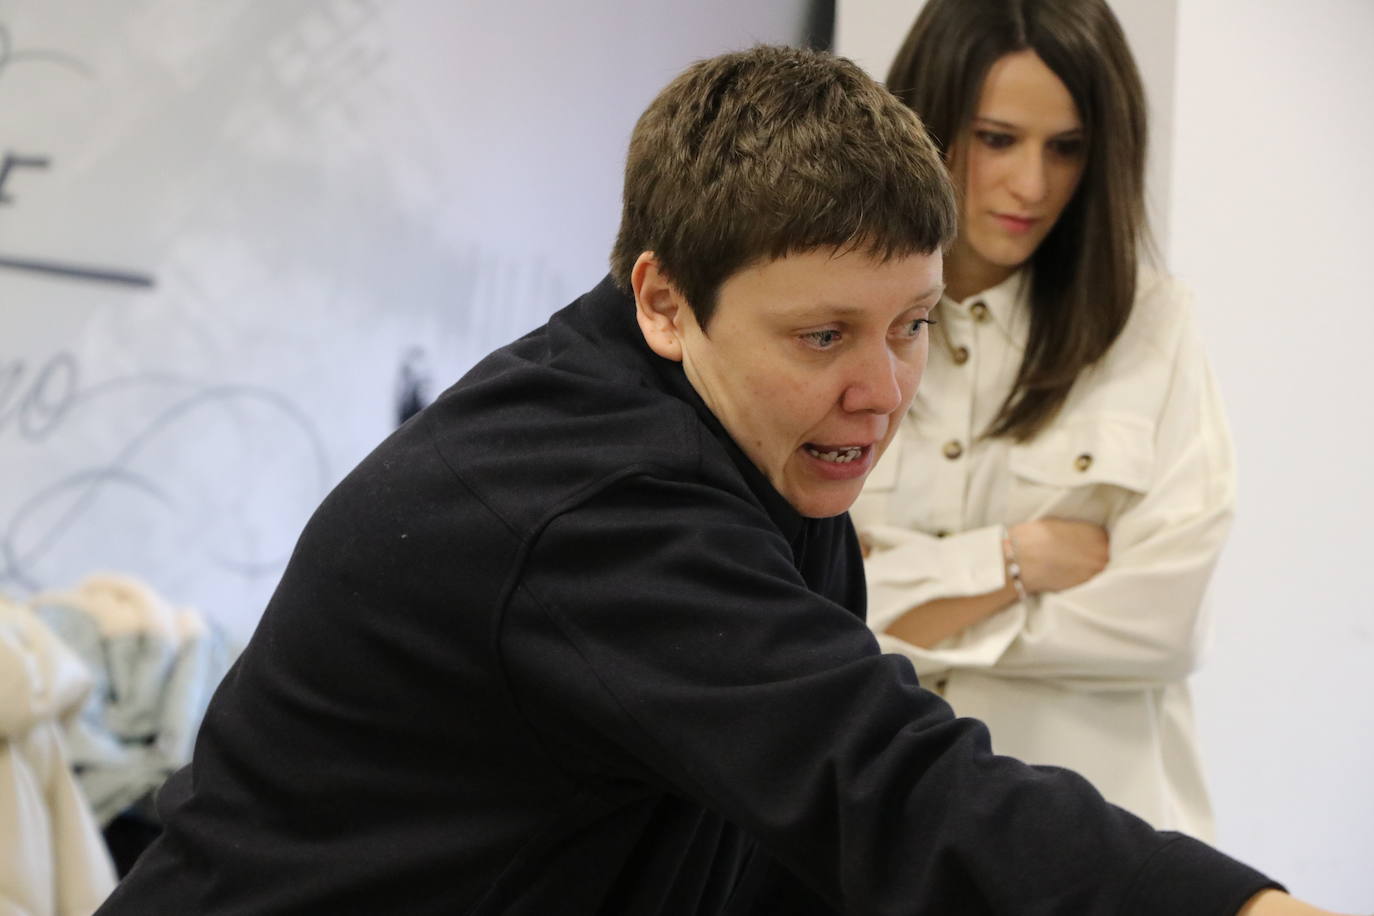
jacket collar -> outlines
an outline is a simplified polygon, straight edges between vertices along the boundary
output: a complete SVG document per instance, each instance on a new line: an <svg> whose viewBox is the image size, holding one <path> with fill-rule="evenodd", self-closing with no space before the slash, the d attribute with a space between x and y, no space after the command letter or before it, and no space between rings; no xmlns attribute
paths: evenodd
<svg viewBox="0 0 1374 916"><path fill-rule="evenodd" d="M597 333L599 343L607 347L612 355L629 364L649 386L657 388L689 405L712 436L721 443L747 485L776 525L796 551L804 542L808 519L795 510L742 451L691 385L680 363L662 358L650 350L642 335L635 316L635 304L632 296L622 291L609 275L581 300L582 309Z"/></svg>
<svg viewBox="0 0 1374 916"><path fill-rule="evenodd" d="M1029 291L1029 272L1019 269L997 285L957 301L945 296L941 302L941 311L947 314L970 316L976 303L982 303L993 322L1012 343L1023 349L1028 336L1029 326L1029 312L1027 298Z"/></svg>

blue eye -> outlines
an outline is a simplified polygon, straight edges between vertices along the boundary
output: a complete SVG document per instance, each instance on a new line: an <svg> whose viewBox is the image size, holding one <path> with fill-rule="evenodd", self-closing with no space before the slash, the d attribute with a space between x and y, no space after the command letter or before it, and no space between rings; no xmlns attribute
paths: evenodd
<svg viewBox="0 0 1374 916"><path fill-rule="evenodd" d="M937 323L933 319L923 318L917 318L909 321L904 325L904 333L907 338L914 339L919 337L923 326Z"/></svg>
<svg viewBox="0 0 1374 916"><path fill-rule="evenodd" d="M840 340L840 331L833 329L823 329L821 330L809 332L801 335L802 339L810 343L820 350L828 349Z"/></svg>

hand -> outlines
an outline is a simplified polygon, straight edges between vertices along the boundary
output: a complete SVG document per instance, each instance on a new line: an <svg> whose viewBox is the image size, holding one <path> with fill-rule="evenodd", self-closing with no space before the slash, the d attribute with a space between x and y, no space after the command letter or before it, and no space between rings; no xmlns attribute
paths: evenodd
<svg viewBox="0 0 1374 916"><path fill-rule="evenodd" d="M1266 890L1255 896L1239 911L1238 916L1341 916L1333 912L1321 909L1302 902L1282 892L1275 890Z"/></svg>
<svg viewBox="0 0 1374 916"><path fill-rule="evenodd" d="M1108 534L1102 526L1086 522L1056 518L1046 518L1021 523L1010 528L1010 533L1021 569L1022 582L1028 593L1058 592L1080 584L1092 578L1104 569L1110 557Z"/></svg>

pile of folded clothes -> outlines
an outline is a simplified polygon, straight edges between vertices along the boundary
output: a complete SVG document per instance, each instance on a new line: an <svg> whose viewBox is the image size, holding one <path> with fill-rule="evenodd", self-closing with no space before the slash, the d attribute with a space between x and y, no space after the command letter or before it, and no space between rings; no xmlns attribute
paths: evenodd
<svg viewBox="0 0 1374 916"><path fill-rule="evenodd" d="M114 887L115 875L101 832L73 775L65 747L64 733L78 715L93 683L85 664L27 606L0 598L0 912L28 914L82 914L92 912Z"/></svg>
<svg viewBox="0 0 1374 916"><path fill-rule="evenodd" d="M120 875L125 874L135 858L161 830L152 803L153 794L172 772L189 762L196 733L212 693L238 652L218 626L193 609L174 607L147 584L127 575L92 575L73 588L39 593L28 601L30 608L83 663L93 686L79 712L65 723L65 739L70 762L104 835Z"/></svg>

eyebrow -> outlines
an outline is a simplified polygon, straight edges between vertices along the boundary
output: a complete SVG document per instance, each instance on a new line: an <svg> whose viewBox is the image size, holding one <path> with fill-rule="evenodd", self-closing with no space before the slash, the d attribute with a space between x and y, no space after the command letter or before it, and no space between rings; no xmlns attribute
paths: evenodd
<svg viewBox="0 0 1374 916"><path fill-rule="evenodd" d="M946 284L942 282L917 295L912 298L913 308L918 303L928 299L934 299L937 301L943 296L947 288Z"/></svg>
<svg viewBox="0 0 1374 916"><path fill-rule="evenodd" d="M809 310L804 314L808 317L813 315L818 316L845 318L865 315L866 310L858 306L842 304L831 306L821 305ZM937 302L946 289L946 284L940 283L910 298L908 306L904 311L919 307L924 301L931 300Z"/></svg>
<svg viewBox="0 0 1374 916"><path fill-rule="evenodd" d="M996 126L1008 130L1020 130L1019 126L1010 122L1002 121L998 119L981 116L975 116L974 121ZM1085 133L1084 128L1080 126L1058 132L1052 136L1059 137L1063 137L1078 134L1080 135Z"/></svg>

